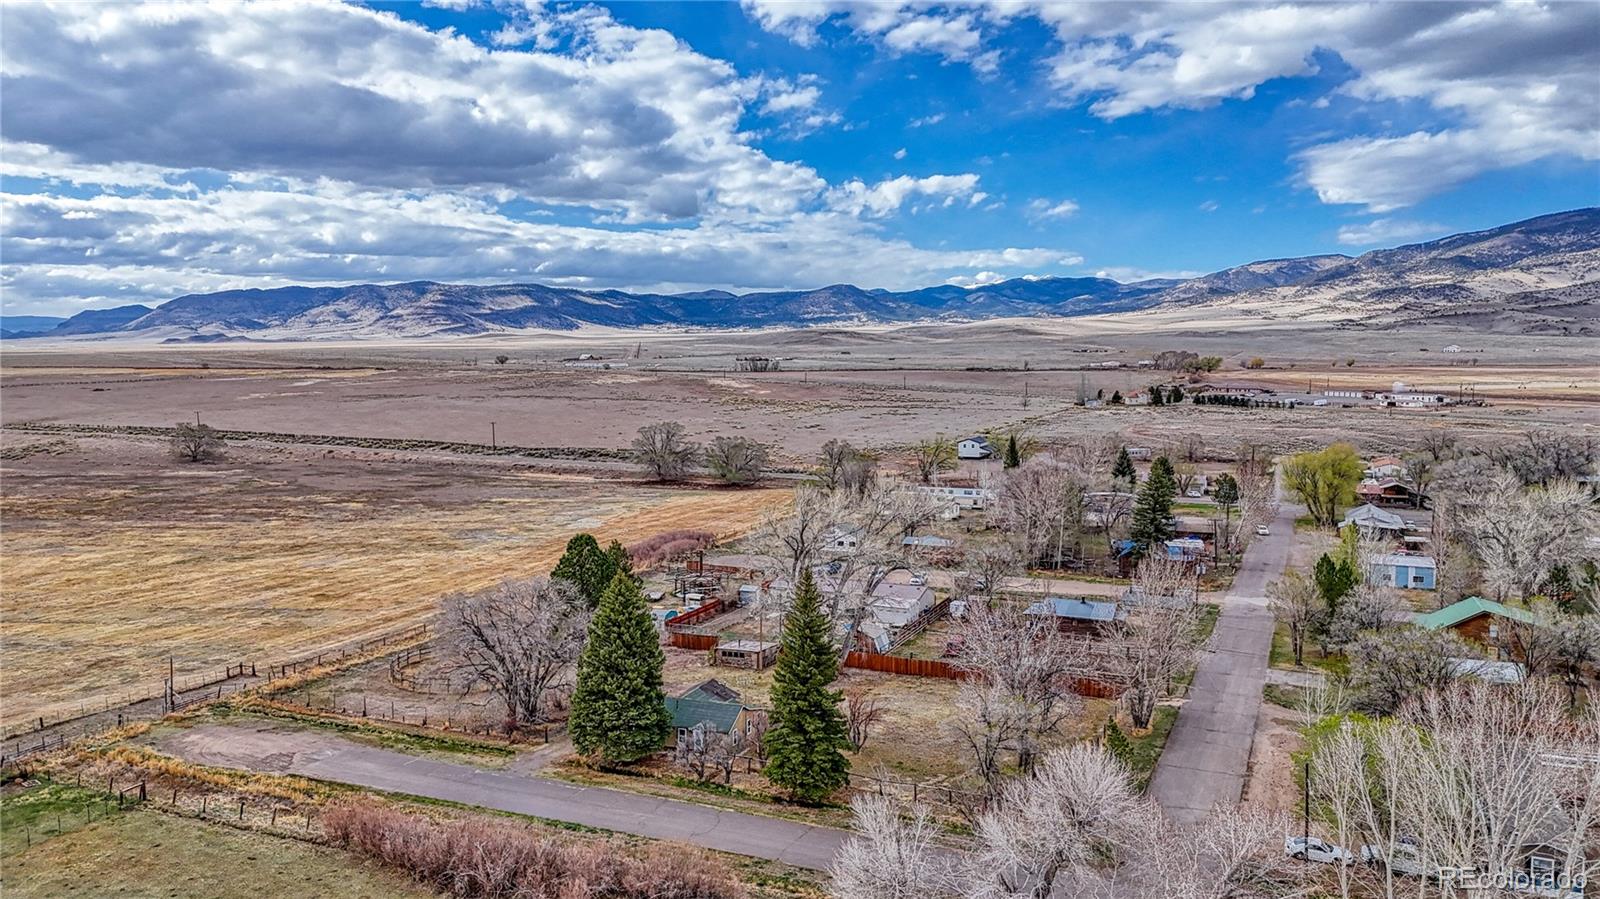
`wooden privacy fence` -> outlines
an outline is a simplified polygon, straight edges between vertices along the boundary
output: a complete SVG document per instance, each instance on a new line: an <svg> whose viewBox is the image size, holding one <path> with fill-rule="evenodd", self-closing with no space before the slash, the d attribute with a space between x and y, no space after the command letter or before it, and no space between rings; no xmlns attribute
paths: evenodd
<svg viewBox="0 0 1600 899"><path fill-rule="evenodd" d="M969 676L967 671L945 661L856 651L852 651L846 656L845 666L902 675L963 680Z"/></svg>
<svg viewBox="0 0 1600 899"><path fill-rule="evenodd" d="M693 650L707 650L714 649L718 644L720 637L715 634L696 633L689 631L669 630L669 644L675 647Z"/></svg>
<svg viewBox="0 0 1600 899"><path fill-rule="evenodd" d="M715 617L723 611L723 601L719 599L712 599L693 610L668 620L665 624L669 631L677 628L695 625Z"/></svg>

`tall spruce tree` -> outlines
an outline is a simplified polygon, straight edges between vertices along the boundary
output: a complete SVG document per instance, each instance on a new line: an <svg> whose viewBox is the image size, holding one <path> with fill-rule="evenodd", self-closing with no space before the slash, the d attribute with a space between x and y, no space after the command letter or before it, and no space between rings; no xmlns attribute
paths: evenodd
<svg viewBox="0 0 1600 899"><path fill-rule="evenodd" d="M771 782L802 801L819 802L847 784L849 763L843 752L850 746L845 720L839 705L843 693L828 689L837 676L838 661L831 638L832 627L821 609L821 599L809 569L802 573L791 610L785 619L781 650L774 673L770 726L764 738L769 759L764 772Z"/></svg>
<svg viewBox="0 0 1600 899"><path fill-rule="evenodd" d="M660 749L671 729L662 686L662 674L665 660L647 603L638 583L625 573L617 573L604 591L588 630L587 641L578 662L576 686L572 697L569 730L576 749L609 765L634 761Z"/></svg>
<svg viewBox="0 0 1600 899"><path fill-rule="evenodd" d="M617 560L601 549L594 536L581 532L570 539L563 555L551 573L552 577L564 579L574 584L592 609L599 604L602 595L618 572Z"/></svg>
<svg viewBox="0 0 1600 899"><path fill-rule="evenodd" d="M1127 448L1124 446L1120 448L1112 470L1112 477L1114 481L1126 485L1127 490L1132 491L1137 483L1137 472Z"/></svg>
<svg viewBox="0 0 1600 899"><path fill-rule="evenodd" d="M618 540L614 540L606 547L605 554L612 567L613 573L623 573L633 577L634 573L631 558L626 548Z"/></svg>
<svg viewBox="0 0 1600 899"><path fill-rule="evenodd" d="M1136 554L1141 557L1153 546L1173 538L1175 531L1171 508L1177 491L1175 475L1170 461L1164 456L1156 459L1152 464L1149 476L1139 492L1134 508L1130 536L1136 546Z"/></svg>
<svg viewBox="0 0 1600 899"><path fill-rule="evenodd" d="M1015 434L1010 434L1008 439L1004 454L1003 463L1004 468L1009 469L1013 469L1019 467L1021 462L1018 442Z"/></svg>

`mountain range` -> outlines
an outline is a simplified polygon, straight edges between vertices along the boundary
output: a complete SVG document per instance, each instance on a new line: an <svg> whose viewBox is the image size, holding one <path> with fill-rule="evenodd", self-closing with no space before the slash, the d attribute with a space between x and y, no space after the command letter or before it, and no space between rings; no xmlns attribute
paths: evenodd
<svg viewBox="0 0 1600 899"><path fill-rule="evenodd" d="M838 284L812 290L735 293L715 290L676 294L581 290L532 284L465 285L428 282L238 290L182 296L153 307L136 305L86 311L46 327L7 316L0 337L131 338L184 342L385 338L488 334L529 329L570 330L589 325L625 328L658 327L739 328L870 322L962 321L1021 316L1066 316L1128 312L1174 306L1227 305L1254 315L1379 323L1437 318L1490 327L1586 334L1600 324L1600 208L1586 208L1353 257L1337 254L1259 261L1190 279L1157 279L1123 283L1108 278L1028 277L968 288L948 284L900 292Z"/></svg>

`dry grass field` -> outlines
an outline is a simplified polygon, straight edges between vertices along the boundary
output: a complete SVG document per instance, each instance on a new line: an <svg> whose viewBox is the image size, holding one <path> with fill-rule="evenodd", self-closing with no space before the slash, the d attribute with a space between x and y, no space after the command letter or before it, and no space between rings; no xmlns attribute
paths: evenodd
<svg viewBox="0 0 1600 899"><path fill-rule="evenodd" d="M571 534L588 530L604 540L634 541L663 530L693 526L732 536L754 525L762 510L786 498L783 490L664 489L617 480L545 474L519 468L294 448L236 449L221 463L187 467L168 460L160 443L81 437L4 464L0 574L3 584L5 723L74 710L84 698L130 686L157 689L170 653L180 674L206 672L243 659L262 663L421 620L446 593L549 571ZM8 431L8 446L31 439Z"/></svg>

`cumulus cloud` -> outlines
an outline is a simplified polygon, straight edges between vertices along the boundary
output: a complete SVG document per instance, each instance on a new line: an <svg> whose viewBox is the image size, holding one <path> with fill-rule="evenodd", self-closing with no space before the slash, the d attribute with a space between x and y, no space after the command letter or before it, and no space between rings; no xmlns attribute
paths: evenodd
<svg viewBox="0 0 1600 899"><path fill-rule="evenodd" d="M1197 208L1201 211L1209 213L1216 211L1221 205L1215 200L1206 200L1199 204Z"/></svg>
<svg viewBox="0 0 1600 899"><path fill-rule="evenodd" d="M739 123L752 112L797 129L835 122L815 78L751 76L696 52L664 31L626 27L598 8L529 9L516 15L493 47L363 7L312 2L234 6L28 5L8 9L0 44L0 172L11 178L0 197L0 280L8 312L73 312L79 307L166 300L180 293L250 286L427 279L482 283L527 279L572 287L783 289L846 280L905 289L973 270L1066 265L1071 256L1050 248L927 249L884 236L881 221L899 212L981 201L977 175L957 174L831 185L806 164L770 158Z"/></svg>
<svg viewBox="0 0 1600 899"><path fill-rule="evenodd" d="M919 197L934 198L943 206L953 205L958 200L979 202L988 196L976 190L980 179L976 174L967 173L956 175L933 175L919 178L903 175L868 185L857 178L846 182L831 191L830 205L835 209L868 217L881 217L897 211L909 200Z"/></svg>
<svg viewBox="0 0 1600 899"><path fill-rule="evenodd" d="M1057 46L1043 68L1062 102L1085 105L1096 115L1111 120L1164 108L1204 109L1229 100L1249 100L1268 80L1315 75L1319 53L1335 54L1356 72L1337 92L1367 103L1415 103L1431 109L1447 126L1401 134L1367 134L1310 147L1297 156L1302 181L1325 203L1362 205L1374 213L1396 209L1463 183L1481 173L1555 156L1600 160L1600 7L1593 3L1370 3L1336 2L1144 4L1140 3L874 4L867 10L842 3L745 0L745 7L762 26L800 40L814 40L825 21L861 33L896 53L922 50L979 66L998 32L1016 18L1029 17L1049 28ZM927 42L891 43L887 35L914 23ZM1324 96L1313 107L1329 107Z"/></svg>
<svg viewBox="0 0 1600 899"><path fill-rule="evenodd" d="M1339 243L1350 246L1384 246L1408 240L1435 237L1450 233L1451 229L1447 226L1426 222L1379 218L1363 223L1343 226L1338 231L1337 238Z"/></svg>
<svg viewBox="0 0 1600 899"><path fill-rule="evenodd" d="M1036 222L1053 219L1067 218L1075 214L1079 208L1078 204L1070 199L1055 201L1037 197L1028 204L1026 212L1029 219Z"/></svg>

